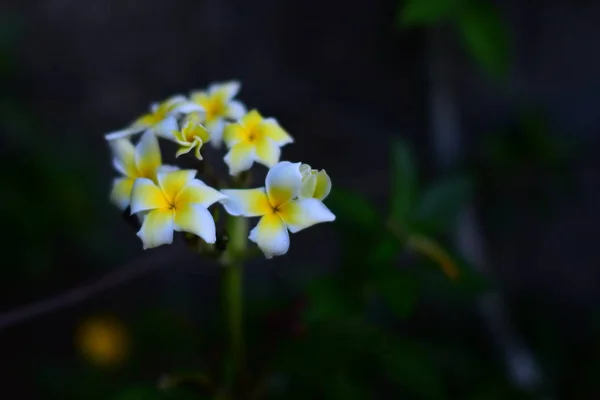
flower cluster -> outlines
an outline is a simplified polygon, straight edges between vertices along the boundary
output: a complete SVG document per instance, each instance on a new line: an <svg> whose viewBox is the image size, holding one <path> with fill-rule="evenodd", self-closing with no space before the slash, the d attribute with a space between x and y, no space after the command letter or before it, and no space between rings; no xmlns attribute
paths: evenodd
<svg viewBox="0 0 600 400"><path fill-rule="evenodd" d="M175 230L196 235L209 245L218 241L215 219L209 208L219 202L232 217L261 217L257 225L249 233L248 239L257 244L267 258L285 254L289 247L289 234L322 222L334 221L335 217L323 203L331 188L331 181L325 170L317 171L306 164L280 161L282 147L295 141L275 118L265 118L256 110L247 111L246 107L235 98L241 87L237 81L209 85L208 90L191 92L189 97L179 95L170 97L165 102L152 104L148 113L141 116L125 128L105 135L112 153L114 168L122 175L114 180L110 198L117 207L139 217L141 228L137 234L146 249L172 243ZM197 160L203 160L202 151L206 142L218 150L224 143L228 149L223 159L234 182L219 188L211 187L196 177L198 171L163 164L159 142L159 137L178 145L175 157L192 153ZM268 168L264 186L256 189L239 188L235 186L241 175L252 168L255 162ZM131 138L141 135L134 145Z"/></svg>

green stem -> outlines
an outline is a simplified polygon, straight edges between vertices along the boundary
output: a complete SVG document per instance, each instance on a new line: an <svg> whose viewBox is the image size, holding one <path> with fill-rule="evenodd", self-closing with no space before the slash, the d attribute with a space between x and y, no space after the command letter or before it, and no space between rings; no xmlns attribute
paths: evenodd
<svg viewBox="0 0 600 400"><path fill-rule="evenodd" d="M246 218L229 216L227 222L227 229L229 236L229 241L226 252L222 260L223 276L224 311L227 319L227 325L229 332L229 340L233 372L234 376L237 376L241 370L244 360L243 319L243 261L247 246L248 230L248 221Z"/></svg>

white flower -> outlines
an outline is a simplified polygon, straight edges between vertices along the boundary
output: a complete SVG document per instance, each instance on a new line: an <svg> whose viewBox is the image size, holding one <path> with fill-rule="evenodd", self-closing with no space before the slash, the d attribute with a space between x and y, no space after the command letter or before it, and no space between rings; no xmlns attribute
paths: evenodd
<svg viewBox="0 0 600 400"><path fill-rule="evenodd" d="M218 201L224 199L224 195L195 178L196 170L181 170L157 174L157 183L145 178L138 178L133 185L131 200L131 214L143 213L144 217L142 226L137 235L142 240L144 249L172 243L173 239L173 231L189 232L198 236L208 243L215 243L216 239L215 223L213 217L207 208Z"/></svg>
<svg viewBox="0 0 600 400"><path fill-rule="evenodd" d="M293 142L292 138L278 123L274 118L263 118L258 111L253 110L241 118L239 122L227 125L224 130L224 140L227 146L230 150L226 155L224 159L229 168L230 175L236 175L243 171L250 169L255 161L268 167L272 167L279 161L281 152L280 147Z"/></svg>
<svg viewBox="0 0 600 400"><path fill-rule="evenodd" d="M157 173L175 170L178 168L173 166L161 165L161 155L158 140L151 132L145 132L141 137L135 148L129 139L117 139L109 142L113 157L113 167L123 175L114 179L110 197L112 202L123 211L129 206L132 188L136 179L141 178L147 178L157 182Z"/></svg>
<svg viewBox="0 0 600 400"><path fill-rule="evenodd" d="M175 156L178 157L189 152L195 148L195 155L198 160L202 160L201 149L203 144L211 140L211 137L209 132L204 126L200 124L200 117L196 114L190 114L182 124L181 130L173 132L174 139L180 146L180 147Z"/></svg>
<svg viewBox="0 0 600 400"><path fill-rule="evenodd" d="M289 232L294 233L316 224L335 220L335 216L320 200L313 198L297 198L302 186L302 175L300 171L300 163L292 163L284 161L278 163L269 170L266 177L266 187L255 189L223 190L222 193L227 197L221 201L227 212L234 216L255 217L261 217L256 227L250 231L249 239L257 244L267 258L285 254L289 248Z"/></svg>
<svg viewBox="0 0 600 400"><path fill-rule="evenodd" d="M204 109L202 124L208 129L211 134L211 142L213 146L217 148L221 146L224 127L227 119L236 120L242 117L246 112L245 106L240 102L233 99L238 93L240 89L240 83L236 81L221 83L215 83L210 85L207 90L201 91L195 91L190 94L190 100Z"/></svg>
<svg viewBox="0 0 600 400"><path fill-rule="evenodd" d="M172 132L178 130L177 118L176 117L177 113L182 113L199 112L203 111L201 107L188 101L183 95L173 96L161 103L153 103L150 108L150 112L141 116L137 119L127 128L109 133L105 135L106 140L110 141L116 139L125 138L145 131L149 131L161 137L173 140Z"/></svg>
<svg viewBox="0 0 600 400"><path fill-rule="evenodd" d="M302 186L299 195L300 197L315 198L323 201L329 194L331 189L331 181L325 170L319 171L315 169L311 169L310 165L306 164L302 164L300 167L300 171L302 175Z"/></svg>

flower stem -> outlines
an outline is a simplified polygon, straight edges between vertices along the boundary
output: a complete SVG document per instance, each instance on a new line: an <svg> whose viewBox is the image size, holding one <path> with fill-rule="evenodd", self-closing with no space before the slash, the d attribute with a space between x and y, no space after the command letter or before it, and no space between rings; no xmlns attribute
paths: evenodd
<svg viewBox="0 0 600 400"><path fill-rule="evenodd" d="M227 320L227 325L229 336L229 342L233 376L238 375L242 368L244 360L243 319L243 260L247 246L248 230L248 222L247 218L229 216L227 222L227 229L229 236L229 241L225 256L222 260L223 264L223 277L222 277L224 301L224 310Z"/></svg>

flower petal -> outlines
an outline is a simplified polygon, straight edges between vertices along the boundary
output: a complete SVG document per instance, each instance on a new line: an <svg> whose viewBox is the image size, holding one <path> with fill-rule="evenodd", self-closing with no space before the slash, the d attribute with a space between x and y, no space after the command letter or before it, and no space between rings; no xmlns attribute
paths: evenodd
<svg viewBox="0 0 600 400"><path fill-rule="evenodd" d="M163 192L152 180L145 178L138 178L133 185L131 196L131 214L137 213L141 211L157 209L168 208L169 204Z"/></svg>
<svg viewBox="0 0 600 400"><path fill-rule="evenodd" d="M302 176L300 172L300 167L301 163L292 163L287 161L283 161L278 163L269 170L266 177L266 187L269 200L272 206L276 207L293 199L297 196L301 187Z"/></svg>
<svg viewBox="0 0 600 400"><path fill-rule="evenodd" d="M138 173L135 164L135 148L131 142L127 139L117 139L109 142L110 149L113 155L113 164L116 170L126 176L133 177L137 177Z"/></svg>
<svg viewBox="0 0 600 400"><path fill-rule="evenodd" d="M232 147L246 138L246 133L245 135L246 130L243 126L238 123L231 123L224 126L223 132L223 137L224 141L228 148Z"/></svg>
<svg viewBox="0 0 600 400"><path fill-rule="evenodd" d="M144 177L153 179L159 166L161 165L161 155L158 140L152 132L146 131L142 136L135 149L135 163L140 177Z"/></svg>
<svg viewBox="0 0 600 400"><path fill-rule="evenodd" d="M173 211L169 209L157 209L150 212L145 216L141 229L137 232L137 236L142 240L144 249L154 248L166 244L171 244L173 241Z"/></svg>
<svg viewBox="0 0 600 400"><path fill-rule="evenodd" d="M239 123L245 128L249 130L253 129L258 126L263 119L262 115L255 109L253 109L240 119Z"/></svg>
<svg viewBox="0 0 600 400"><path fill-rule="evenodd" d="M317 179L316 175L309 172L308 175L304 175L302 181L302 185L299 194L300 197L313 198L317 183Z"/></svg>
<svg viewBox="0 0 600 400"><path fill-rule="evenodd" d="M279 214L286 224L290 232L294 233L311 226L323 222L330 222L335 220L335 215L319 200L312 198L302 198L297 200L289 202L280 206L279 210Z"/></svg>
<svg viewBox="0 0 600 400"><path fill-rule="evenodd" d="M267 259L284 254L288 251L290 243L288 232L282 219L275 213L270 213L263 216L255 228L250 231L249 240L255 242L264 254Z"/></svg>
<svg viewBox="0 0 600 400"><path fill-rule="evenodd" d="M213 188L206 185L205 183L198 179L193 179L186 184L179 192L175 199L175 203L176 209L185 204L199 204L206 208L217 202L226 198L226 195Z"/></svg>
<svg viewBox="0 0 600 400"><path fill-rule="evenodd" d="M195 113L200 112L204 112L205 110L202 106L194 102L188 101L184 101L173 108L172 112L175 112L183 114Z"/></svg>
<svg viewBox="0 0 600 400"><path fill-rule="evenodd" d="M264 137L256 142L256 161L268 167L272 167L279 161L281 153L281 149L273 140L268 137Z"/></svg>
<svg viewBox="0 0 600 400"><path fill-rule="evenodd" d="M269 137L273 140L280 146L295 142L294 140L279 124L274 118L266 118L259 126L259 128L264 135Z"/></svg>
<svg viewBox="0 0 600 400"><path fill-rule="evenodd" d="M210 133L210 139L211 143L214 148L220 148L222 143L224 127L225 127L225 121L222 119L217 119L207 124L206 123L206 127Z"/></svg>
<svg viewBox="0 0 600 400"><path fill-rule="evenodd" d="M223 96L223 99L227 102L229 101L238 94L241 87L240 82L236 81L231 81L227 82L219 83L214 83L209 86L208 90L212 95L219 91L219 95Z"/></svg>
<svg viewBox="0 0 600 400"><path fill-rule="evenodd" d="M228 213L234 216L254 217L264 215L272 211L272 207L271 207L267 197L265 187L254 189L225 189L220 192L227 197L220 201Z"/></svg>
<svg viewBox="0 0 600 400"><path fill-rule="evenodd" d="M170 204L174 204L175 199L181 190L191 181L195 178L197 171L195 170L179 170L165 173L158 173L157 178L159 185Z"/></svg>
<svg viewBox="0 0 600 400"><path fill-rule="evenodd" d="M160 166L157 171L159 173L164 173L176 171L180 169L178 166L172 165L168 165L164 164Z"/></svg>
<svg viewBox="0 0 600 400"><path fill-rule="evenodd" d="M216 243L216 231L214 219L210 212L203 206L199 204L185 204L180 207L176 207L175 216L175 230L192 233L198 236L208 243Z"/></svg>
<svg viewBox="0 0 600 400"><path fill-rule="evenodd" d="M158 136L170 140L174 140L173 131L177 131L178 127L177 120L175 116L167 116L165 119L159 122L150 129Z"/></svg>
<svg viewBox="0 0 600 400"><path fill-rule="evenodd" d="M249 143L240 142L234 145L223 159L229 168L230 175L234 176L243 171L250 169L255 159L255 146Z"/></svg>
<svg viewBox="0 0 600 400"><path fill-rule="evenodd" d="M144 127L139 126L141 127L133 127L115 131L110 132L106 134L105 135L105 139L108 141L119 139L127 138L131 136L141 132L148 128Z"/></svg>
<svg viewBox="0 0 600 400"><path fill-rule="evenodd" d="M195 146L195 144L184 144L186 145L181 145L181 146L176 153L176 157L180 157L182 155L189 153Z"/></svg>
<svg viewBox="0 0 600 400"><path fill-rule="evenodd" d="M331 190L331 186L332 186L330 177L328 175L324 170L320 170L316 175L316 186L313 195L313 197L320 200L324 200L329 194Z"/></svg>
<svg viewBox="0 0 600 400"><path fill-rule="evenodd" d="M118 178L113 181L112 191L111 189L110 199L119 209L124 210L129 206L131 197L132 189L135 179L131 178Z"/></svg>
<svg viewBox="0 0 600 400"><path fill-rule="evenodd" d="M228 104L226 114L227 118L233 119L236 120L240 119L247 111L245 106L242 102L235 100L233 100Z"/></svg>

